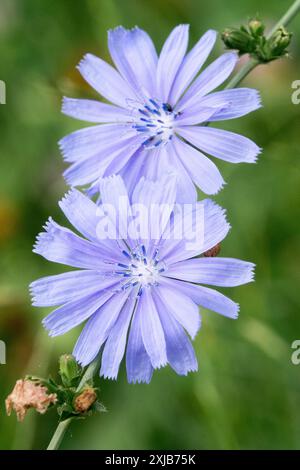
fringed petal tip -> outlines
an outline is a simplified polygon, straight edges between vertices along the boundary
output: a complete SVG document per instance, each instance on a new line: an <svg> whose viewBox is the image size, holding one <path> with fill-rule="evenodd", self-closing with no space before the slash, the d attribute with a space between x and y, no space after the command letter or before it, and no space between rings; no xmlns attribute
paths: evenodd
<svg viewBox="0 0 300 470"><path fill-rule="evenodd" d="M69 162L68 156L68 152L66 147L66 140L68 136L66 136L64 137L58 141L58 145L59 149L64 161L67 162Z"/></svg>
<svg viewBox="0 0 300 470"><path fill-rule="evenodd" d="M188 376L189 373L194 373L199 371L198 363L196 364L195 365L190 367L184 371L180 372L181 371L175 371L177 375L185 377Z"/></svg>
<svg viewBox="0 0 300 470"><path fill-rule="evenodd" d="M260 154L262 153L263 149L263 148L257 146L257 153L255 157L254 157L252 162L250 163L256 163L258 159Z"/></svg>
<svg viewBox="0 0 300 470"><path fill-rule="evenodd" d="M233 311L232 311L231 315L223 315L230 319L234 320L238 319L240 310L240 305L237 303L232 301L232 306L235 306L235 310Z"/></svg>
<svg viewBox="0 0 300 470"><path fill-rule="evenodd" d="M227 183L222 177L222 181L220 182L220 186L216 189L208 191L206 191L206 194L210 196L214 196L218 194L227 184Z"/></svg>
<svg viewBox="0 0 300 470"><path fill-rule="evenodd" d="M254 263L248 262L248 267L247 274L245 274L245 277L250 280L246 281L247 282L254 282L255 280L255 271L256 265Z"/></svg>
<svg viewBox="0 0 300 470"><path fill-rule="evenodd" d="M204 204L205 209L205 213L204 217L217 217L219 222L223 222L226 226L228 232L231 228L231 224L228 222L227 215L227 210L222 207L210 198L207 198L200 202L197 203L200 204Z"/></svg>
<svg viewBox="0 0 300 470"><path fill-rule="evenodd" d="M64 208L69 207L69 206L74 207L74 205L78 199L79 198L83 196L76 188L71 187L58 203L59 207L64 211Z"/></svg>
<svg viewBox="0 0 300 470"><path fill-rule="evenodd" d="M146 377L138 378L127 378L129 384L134 384L132 385L141 384L149 384L151 382L152 376L152 374L150 377L144 378Z"/></svg>
<svg viewBox="0 0 300 470"><path fill-rule="evenodd" d="M88 61L94 57L92 54L88 53L86 53L82 58L78 64L77 63L76 69L79 70L80 74L82 71L82 69L86 63Z"/></svg>
<svg viewBox="0 0 300 470"><path fill-rule="evenodd" d="M252 140L248 139L248 151L245 155L244 161L241 163L256 163L263 149L254 143Z"/></svg>
<svg viewBox="0 0 300 470"><path fill-rule="evenodd" d="M72 99L67 97L63 96L61 102L61 111L64 115L65 113L66 107L67 107L69 102L72 102Z"/></svg>
<svg viewBox="0 0 300 470"><path fill-rule="evenodd" d="M38 254L42 254L43 253L43 249L47 244L48 242L52 240L53 234L55 230L55 223L52 218L50 216L48 220L43 227L45 231L46 232L41 232L37 235L36 240L33 246L33 252Z"/></svg>
<svg viewBox="0 0 300 470"><path fill-rule="evenodd" d="M102 373L100 370L99 375L99 376L105 379L107 379L111 380L116 381L117 379L118 374L110 374Z"/></svg>
<svg viewBox="0 0 300 470"><path fill-rule="evenodd" d="M73 117L74 113L78 107L78 102L79 100L74 98L70 98L65 96L63 96L61 102L61 113L66 115L69 116Z"/></svg>
<svg viewBox="0 0 300 470"><path fill-rule="evenodd" d="M256 101L256 108L254 109L259 109L263 107L261 95L259 91L255 89L251 90L253 91L253 96Z"/></svg>

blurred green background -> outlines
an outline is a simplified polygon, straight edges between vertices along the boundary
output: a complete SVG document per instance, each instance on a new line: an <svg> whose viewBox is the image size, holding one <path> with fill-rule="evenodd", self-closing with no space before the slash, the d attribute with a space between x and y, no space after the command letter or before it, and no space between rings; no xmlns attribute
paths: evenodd
<svg viewBox="0 0 300 470"><path fill-rule="evenodd" d="M300 449L300 368L291 363L291 341L300 338L299 277L299 192L300 178L299 155L299 107L291 103L291 82L300 78L300 51L300 16L290 25L294 35L291 57L256 69L243 83L261 90L264 108L236 121L227 121L222 127L248 135L264 149L256 165L232 165L217 161L228 184L215 200L227 208L232 231L222 246L222 255L254 261L257 265L256 283L235 289L227 289L227 293L242 306L238 321L233 321L203 310L203 326L195 342L200 367L198 372L183 379L167 368L155 372L151 385L127 385L123 366L117 382L104 381L100 384L103 401L110 412L73 423L64 440L63 449ZM81 123L60 114L61 95L90 97L95 96L74 68L87 51L109 60L106 42L106 30L120 24L131 27L137 24L148 31L159 49L171 29L180 22L191 23L191 46L209 27L221 31L226 27L239 25L258 12L271 26L292 2L279 0L210 1L198 0L0 0L0 78L7 84L7 105L0 105L0 338L7 343L7 365L0 365L0 449L45 448L55 427L57 418L53 410L46 416L28 415L24 423L17 425L15 417L5 417L4 400L18 378L27 373L43 375L48 371L55 375L59 354L71 351L78 331L56 339L48 338L40 323L47 309L32 309L27 289L28 283L39 276L61 272L61 267L47 262L32 253L32 243L50 214L60 223L65 222L56 206L67 188L61 175L64 167L57 145L57 140L72 130L82 127ZM213 58L222 53L223 47L219 39Z"/></svg>

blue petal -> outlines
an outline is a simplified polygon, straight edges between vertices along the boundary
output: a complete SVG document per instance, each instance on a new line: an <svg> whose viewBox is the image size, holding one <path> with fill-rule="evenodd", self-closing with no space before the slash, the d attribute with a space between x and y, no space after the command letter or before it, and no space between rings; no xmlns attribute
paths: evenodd
<svg viewBox="0 0 300 470"><path fill-rule="evenodd" d="M175 79L173 85L169 99L170 104L175 105L182 94L192 81L197 74L209 55L215 43L217 34L216 31L208 30L200 39L197 43L186 56L183 61L179 69Z"/></svg>
<svg viewBox="0 0 300 470"><path fill-rule="evenodd" d="M164 331L166 341L167 355L168 362L178 375L186 375L192 371L197 371L198 367L197 361L193 347L184 330L180 325L168 311L157 295L153 293L154 300L156 304Z"/></svg>
<svg viewBox="0 0 300 470"><path fill-rule="evenodd" d="M226 220L225 211L211 200L207 199L193 205L190 209L183 212L182 217L178 216L171 233L173 238L166 239L160 250L160 257L167 265L196 256L208 250L224 239L229 230L230 226Z"/></svg>
<svg viewBox="0 0 300 470"><path fill-rule="evenodd" d="M161 285L157 286L155 290L156 296L158 296L165 310L175 318L184 328L188 332L192 339L194 339L201 326L201 319L198 307L190 298L165 284L162 279Z"/></svg>
<svg viewBox="0 0 300 470"><path fill-rule="evenodd" d="M231 132L218 129L200 126L187 126L178 129L178 133L189 142L205 152L223 160L233 163L247 162L248 163L254 163L261 150L253 141L243 136Z"/></svg>
<svg viewBox="0 0 300 470"><path fill-rule="evenodd" d="M218 121L236 118L243 116L261 107L261 101L259 92L257 90L248 88L235 88L237 89L224 90L214 93L212 93L204 97L198 104L198 106L211 106L216 107L221 105L225 100L229 105L216 112L213 116L209 118L209 121Z"/></svg>
<svg viewBox="0 0 300 470"><path fill-rule="evenodd" d="M203 104L199 105L198 103L190 107L180 114L176 119L176 127L177 129L183 126L190 125L194 125L199 124L213 120L213 117L218 114L224 109L228 108L229 104L228 101L223 101L220 99L218 103L214 107L214 103L211 104L211 106Z"/></svg>
<svg viewBox="0 0 300 470"><path fill-rule="evenodd" d="M59 203L60 208L71 223L80 233L93 242L99 243L99 240L97 236L97 225L99 222L99 215L98 206L86 196L77 190L72 188Z"/></svg>
<svg viewBox="0 0 300 470"><path fill-rule="evenodd" d="M93 100L83 99L75 99L64 97L62 107L62 113L79 120L98 123L124 123L131 119L132 119L131 113L123 108Z"/></svg>
<svg viewBox="0 0 300 470"><path fill-rule="evenodd" d="M218 286L231 287L241 285L253 281L253 270L255 265L253 263L247 262L232 258L221 258L200 258L183 261L176 263L169 267L165 275L172 278L180 279L186 281Z"/></svg>
<svg viewBox="0 0 300 470"><path fill-rule="evenodd" d="M140 309L135 311L131 324L127 347L126 356L126 364L128 383L139 383L144 382L149 383L151 380L153 372L153 368L150 360L145 348L142 337L141 330L141 317L143 313Z"/></svg>
<svg viewBox="0 0 300 470"><path fill-rule="evenodd" d="M156 85L155 80L157 61L157 55L155 48L151 39L147 33L137 27L127 30L120 26L108 32L108 44L111 56L119 71L128 82L137 92L145 95L145 91L150 96L156 96Z"/></svg>
<svg viewBox="0 0 300 470"><path fill-rule="evenodd" d="M130 296L124 306L109 335L104 347L101 366L100 376L104 376L104 378L116 379L117 377L120 364L124 355L126 344L127 334L132 315L136 301L135 296Z"/></svg>
<svg viewBox="0 0 300 470"><path fill-rule="evenodd" d="M124 139L120 137L114 143L112 142L101 151L101 145L99 151L95 154L86 158L81 159L72 165L64 172L64 176L68 184L72 186L85 185L89 183L95 183L100 178L120 170L127 164L128 160L134 157L136 149L140 148L140 143L138 138L135 136Z"/></svg>
<svg viewBox="0 0 300 470"><path fill-rule="evenodd" d="M157 174L161 175L168 171L172 168L172 172L176 175L177 185L177 189L176 202L179 204L187 204L194 203L197 199L197 192L190 175L182 163L181 160L175 151L175 148L172 142L160 148L157 157L157 161L153 160L153 156L150 156L153 166L156 165Z"/></svg>
<svg viewBox="0 0 300 470"><path fill-rule="evenodd" d="M182 163L187 170L189 175L194 182L201 190L207 194L215 194L220 191L225 183L216 165L203 154L174 136L173 142L172 143L176 152Z"/></svg>
<svg viewBox="0 0 300 470"><path fill-rule="evenodd" d="M57 224L50 218L45 227L46 231L39 234L37 238L37 241L32 252L39 254L48 260L78 268L95 269L104 272L112 271L110 265L105 262L106 258L106 252L102 252L101 247L81 238L68 229ZM112 252L111 257L112 261L118 260L118 253Z"/></svg>
<svg viewBox="0 0 300 470"><path fill-rule="evenodd" d="M121 76L113 67L101 59L91 54L86 54L78 66L80 73L87 82L91 86L106 99L111 102L127 109L128 99L136 100L137 97L133 89Z"/></svg>
<svg viewBox="0 0 300 470"><path fill-rule="evenodd" d="M128 239L128 227L131 216L131 207L126 187L123 180L120 176L112 175L112 176L100 179L99 184L101 199L104 209L107 214L107 218L113 221L113 223L117 230L116 235L119 239Z"/></svg>
<svg viewBox="0 0 300 470"><path fill-rule="evenodd" d="M76 359L81 365L86 366L96 357L99 352L101 347L107 338L120 313L125 302L129 295L129 291L123 291L112 296L89 320L85 326L78 339L73 352Z"/></svg>
<svg viewBox="0 0 300 470"><path fill-rule="evenodd" d="M94 292L100 291L111 285L112 280L102 275L98 271L86 270L79 270L77 271L72 271L56 275L49 276L38 279L30 284L30 289L32 297L32 304L39 307L46 306L55 306L63 304L70 301L79 300L81 297Z"/></svg>
<svg viewBox="0 0 300 470"><path fill-rule="evenodd" d="M209 93L223 83L229 76L232 72L237 62L238 58L237 54L230 52L231 53L226 53L221 56L212 63L200 74L187 91L176 106L176 110L181 111L194 104L195 103L195 99L203 96Z"/></svg>
<svg viewBox="0 0 300 470"><path fill-rule="evenodd" d="M232 319L236 319L238 315L239 305L224 295L217 291L206 287L200 286L177 280L164 278L162 284L168 286L174 290L182 293L192 299L196 304Z"/></svg>
<svg viewBox="0 0 300 470"><path fill-rule="evenodd" d="M145 239L143 243L147 249L149 255L149 248L159 240L166 227L169 222L170 216L174 208L176 198L177 184L176 186L177 179L175 174L167 171L156 181L152 181L141 178L134 191L132 197L132 203L137 204L140 220L144 217L143 230L143 235Z"/></svg>
<svg viewBox="0 0 300 470"><path fill-rule="evenodd" d="M55 310L43 320L44 327L50 332L50 336L56 336L64 334L90 317L113 295L113 291L112 286L117 284L116 279L110 282L110 288L108 288L102 292L95 292L90 295L84 295L79 299L70 302Z"/></svg>
<svg viewBox="0 0 300 470"><path fill-rule="evenodd" d="M188 25L180 25L173 29L173 30L165 42L159 57L157 68L157 85L159 97L162 101L168 101L169 96L175 77L182 62L187 49L189 29Z"/></svg>
<svg viewBox="0 0 300 470"><path fill-rule="evenodd" d="M124 141L135 136L136 132L127 124L121 124L115 123L113 124L103 124L84 128L76 131L66 136L59 141L59 146L65 161L70 162L76 162L81 159L83 160L90 157L108 150L110 152L120 148L121 144L124 148ZM100 162L103 157L99 157L99 162Z"/></svg>
<svg viewBox="0 0 300 470"><path fill-rule="evenodd" d="M141 318L140 322L143 341L146 350L152 364L153 368L159 368L167 364L166 347L165 339L163 329L149 288L144 288L138 304L137 308L141 313Z"/></svg>

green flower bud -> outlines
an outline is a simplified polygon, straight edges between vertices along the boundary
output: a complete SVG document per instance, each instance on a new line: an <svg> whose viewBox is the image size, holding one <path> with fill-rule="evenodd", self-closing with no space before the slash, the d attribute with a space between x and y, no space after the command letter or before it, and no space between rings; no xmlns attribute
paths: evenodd
<svg viewBox="0 0 300 470"><path fill-rule="evenodd" d="M61 376L63 384L67 386L71 385L72 380L78 377L80 373L80 369L78 364L75 359L71 354L65 354L60 357L59 362L59 372Z"/></svg>
<svg viewBox="0 0 300 470"><path fill-rule="evenodd" d="M222 35L222 39L225 45L229 49L234 49L238 50L240 54L249 53L253 52L255 44L254 40L248 32L244 29L225 29Z"/></svg>
<svg viewBox="0 0 300 470"><path fill-rule="evenodd" d="M282 26L276 32L273 36L270 41L270 46L272 59L285 55L287 52L287 48L291 42L292 34L290 33Z"/></svg>
<svg viewBox="0 0 300 470"><path fill-rule="evenodd" d="M255 37L264 35L263 34L265 29L265 25L258 19L253 19L249 21L248 25L250 33Z"/></svg>

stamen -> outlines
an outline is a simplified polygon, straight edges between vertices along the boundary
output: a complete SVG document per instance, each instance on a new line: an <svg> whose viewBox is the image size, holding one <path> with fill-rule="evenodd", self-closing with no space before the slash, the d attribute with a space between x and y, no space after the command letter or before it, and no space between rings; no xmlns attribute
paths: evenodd
<svg viewBox="0 0 300 470"><path fill-rule="evenodd" d="M148 100L159 110L159 106L156 102L155 100L151 99Z"/></svg>
<svg viewBox="0 0 300 470"><path fill-rule="evenodd" d="M163 103L156 99L149 98L142 108L138 109L139 113L143 115L134 122L132 127L139 133L146 133L150 136L141 144L146 148L155 148L162 144L167 144L172 137L174 130L174 124L178 113L174 113L172 106L168 103Z"/></svg>

